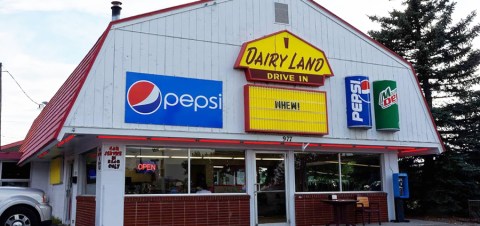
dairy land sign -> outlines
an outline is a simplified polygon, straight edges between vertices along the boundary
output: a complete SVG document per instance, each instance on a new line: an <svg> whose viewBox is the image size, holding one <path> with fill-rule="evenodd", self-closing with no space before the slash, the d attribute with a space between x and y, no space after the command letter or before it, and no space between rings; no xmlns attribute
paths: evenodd
<svg viewBox="0 0 480 226"><path fill-rule="evenodd" d="M257 81L294 84L298 85L319 86L323 85L326 76L333 76L333 72L323 51L308 43L288 31L282 31L259 39L244 43L235 64L235 68L240 69L245 69L246 76L248 81Z"/></svg>

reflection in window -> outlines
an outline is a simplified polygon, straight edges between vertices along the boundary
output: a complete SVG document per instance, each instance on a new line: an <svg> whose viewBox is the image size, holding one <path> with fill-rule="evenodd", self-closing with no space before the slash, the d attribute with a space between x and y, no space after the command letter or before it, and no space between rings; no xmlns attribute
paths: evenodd
<svg viewBox="0 0 480 226"><path fill-rule="evenodd" d="M230 193L245 192L245 164L244 151L200 149L158 148L148 147L127 147L125 181L126 185L126 194L175 194L196 193ZM190 180L190 189L187 185Z"/></svg>
<svg viewBox="0 0 480 226"><path fill-rule="evenodd" d="M1 179L29 179L30 177L30 164L26 164L26 165L22 167L18 166L16 162L3 162L2 164Z"/></svg>
<svg viewBox="0 0 480 226"><path fill-rule="evenodd" d="M358 154L344 153L341 154L342 170L342 185L343 191L382 191L381 185L380 160L378 155L366 154Z"/></svg>
<svg viewBox="0 0 480 226"><path fill-rule="evenodd" d="M320 191L340 191L339 180L338 154L327 154L305 153L295 153L295 167L296 189L297 192Z"/></svg>
<svg viewBox="0 0 480 226"><path fill-rule="evenodd" d="M16 162L0 162L1 169L0 182L0 186L14 186L27 187L29 186L30 176L30 163L26 164L22 167L18 166Z"/></svg>
<svg viewBox="0 0 480 226"><path fill-rule="evenodd" d="M235 193L244 192L245 187L245 168L244 151L227 151L191 149L191 193L206 193L210 192L215 193Z"/></svg>
<svg viewBox="0 0 480 226"><path fill-rule="evenodd" d="M84 154L85 164L86 162L85 170L86 180L85 187L85 191L84 193L88 195L94 195L96 194L96 190L97 160L97 153L96 149L93 149Z"/></svg>
<svg viewBox="0 0 480 226"><path fill-rule="evenodd" d="M188 151L185 149L163 149L136 147L127 147L125 178L126 190L126 194L164 194L168 193L173 194L188 193L187 181Z"/></svg>
<svg viewBox="0 0 480 226"><path fill-rule="evenodd" d="M303 192L330 191L382 191L380 160L380 155L376 154L360 154L344 153L340 154L324 153L308 153L300 152L295 154L295 170L296 192ZM339 168L341 171L341 176L339 173ZM341 187L339 182L341 182Z"/></svg>

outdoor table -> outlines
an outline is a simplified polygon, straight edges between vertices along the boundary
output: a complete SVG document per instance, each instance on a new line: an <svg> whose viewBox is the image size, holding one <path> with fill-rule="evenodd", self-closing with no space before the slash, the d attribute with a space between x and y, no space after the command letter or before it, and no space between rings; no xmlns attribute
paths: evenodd
<svg viewBox="0 0 480 226"><path fill-rule="evenodd" d="M357 200L351 199L336 199L332 200L321 200L324 202L328 204L332 205L334 213L334 217L333 221L325 225L329 226L331 224L339 225L342 224L351 225L355 226L355 222L352 224L349 223L347 213L347 207L350 205L355 206L357 202Z"/></svg>

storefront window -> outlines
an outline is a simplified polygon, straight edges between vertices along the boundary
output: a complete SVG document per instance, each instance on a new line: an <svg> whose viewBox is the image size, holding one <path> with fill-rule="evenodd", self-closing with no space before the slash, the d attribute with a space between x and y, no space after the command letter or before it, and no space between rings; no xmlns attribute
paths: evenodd
<svg viewBox="0 0 480 226"><path fill-rule="evenodd" d="M97 166L97 154L96 150L91 150L84 155L84 157L86 165L85 170L86 168L85 174L86 172L85 194L90 195L95 195L96 193L96 180L97 170L96 172Z"/></svg>
<svg viewBox="0 0 480 226"><path fill-rule="evenodd" d="M27 187L29 186L30 176L30 165L29 163L23 166L22 167L18 166L16 162L0 162L1 168L1 174L0 181L1 186L14 186Z"/></svg>
<svg viewBox="0 0 480 226"><path fill-rule="evenodd" d="M361 154L341 153L342 171L342 185L343 191L382 191L381 183L380 160L379 155L367 154Z"/></svg>
<svg viewBox="0 0 480 226"><path fill-rule="evenodd" d="M244 151L239 151L204 149L155 148L151 147L127 147L125 177L126 194L175 194L198 193L230 193L245 192L244 188L245 182L245 168ZM190 190L187 185L190 180Z"/></svg>
<svg viewBox="0 0 480 226"><path fill-rule="evenodd" d="M213 193L234 193L245 192L245 166L244 151L229 151L207 150L199 150L191 149L191 192L204 193L212 192Z"/></svg>
<svg viewBox="0 0 480 226"><path fill-rule="evenodd" d="M338 154L327 154L305 153L295 153L295 167L296 189L297 192L324 191L340 191L339 181L339 177Z"/></svg>
<svg viewBox="0 0 480 226"><path fill-rule="evenodd" d="M382 187L380 161L380 155L376 154L360 154L344 153L340 154L326 153L308 153L300 152L295 154L295 184L297 192L316 192L339 191L381 191Z"/></svg>

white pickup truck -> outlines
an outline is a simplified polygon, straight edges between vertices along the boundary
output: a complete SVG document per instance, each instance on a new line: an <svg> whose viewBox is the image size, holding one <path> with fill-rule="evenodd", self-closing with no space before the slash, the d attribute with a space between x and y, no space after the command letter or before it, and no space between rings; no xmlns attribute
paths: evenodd
<svg viewBox="0 0 480 226"><path fill-rule="evenodd" d="M47 197L42 190L32 188L16 187L0 187L0 226L30 226L51 225L52 221L52 209L48 202Z"/></svg>

